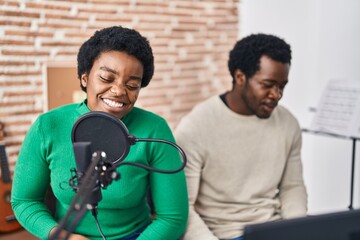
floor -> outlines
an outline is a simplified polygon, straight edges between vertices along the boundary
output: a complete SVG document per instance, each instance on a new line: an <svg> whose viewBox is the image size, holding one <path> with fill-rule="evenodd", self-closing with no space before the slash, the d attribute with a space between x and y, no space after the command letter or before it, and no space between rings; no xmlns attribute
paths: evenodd
<svg viewBox="0 0 360 240"><path fill-rule="evenodd" d="M0 240L34 240L39 239L37 238L26 231L27 230L22 229L21 230L10 233L0 233Z"/></svg>

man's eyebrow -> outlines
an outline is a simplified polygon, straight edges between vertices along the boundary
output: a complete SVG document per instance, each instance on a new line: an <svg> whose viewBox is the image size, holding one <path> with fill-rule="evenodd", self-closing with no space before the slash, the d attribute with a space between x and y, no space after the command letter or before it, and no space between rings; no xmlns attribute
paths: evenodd
<svg viewBox="0 0 360 240"><path fill-rule="evenodd" d="M262 82L272 83L276 83L277 81L276 80L268 79L263 79Z"/></svg>
<svg viewBox="0 0 360 240"><path fill-rule="evenodd" d="M278 81L271 79L264 79L263 81L274 83L277 83ZM286 84L288 83L288 80L286 80L281 83Z"/></svg>

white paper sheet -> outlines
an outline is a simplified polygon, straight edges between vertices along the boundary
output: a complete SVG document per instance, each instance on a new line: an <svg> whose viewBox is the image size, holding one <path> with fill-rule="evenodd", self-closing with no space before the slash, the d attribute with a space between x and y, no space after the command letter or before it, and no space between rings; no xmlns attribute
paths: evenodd
<svg viewBox="0 0 360 240"><path fill-rule="evenodd" d="M360 81L330 80L323 92L311 125L311 130L316 131L344 136L347 137L353 137L360 138Z"/></svg>

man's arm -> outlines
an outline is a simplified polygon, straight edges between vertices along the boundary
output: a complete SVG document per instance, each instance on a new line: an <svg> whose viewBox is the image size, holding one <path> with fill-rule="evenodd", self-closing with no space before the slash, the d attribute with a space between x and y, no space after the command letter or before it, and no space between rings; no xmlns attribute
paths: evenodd
<svg viewBox="0 0 360 240"><path fill-rule="evenodd" d="M196 169L195 173L191 166L186 166L186 177L188 186L189 204L189 216L188 223L186 231L184 235L184 240L196 240L201 239L216 240L218 239L209 229L198 213L196 212L195 205L198 195L198 191L200 183L201 177L201 170L200 175L196 176Z"/></svg>
<svg viewBox="0 0 360 240"><path fill-rule="evenodd" d="M186 177L188 189L189 205L189 217L186 231L182 238L185 240L197 240L201 239L212 240L216 240L218 239L209 229L201 217L196 211L195 204L198 198L199 189L201 185L201 177L204 158L204 154L201 151L200 140L196 139L197 134L195 132L196 128L193 123L193 122L188 119L183 119L177 127L175 134L176 142L182 147L185 152L187 156L188 161L185 170Z"/></svg>
<svg viewBox="0 0 360 240"><path fill-rule="evenodd" d="M301 132L300 127L298 127L294 136L291 146L282 180L280 184L280 190L281 212L282 216L284 219L296 217L305 216L307 212L307 194L303 178L303 172L301 158L301 143L302 145Z"/></svg>

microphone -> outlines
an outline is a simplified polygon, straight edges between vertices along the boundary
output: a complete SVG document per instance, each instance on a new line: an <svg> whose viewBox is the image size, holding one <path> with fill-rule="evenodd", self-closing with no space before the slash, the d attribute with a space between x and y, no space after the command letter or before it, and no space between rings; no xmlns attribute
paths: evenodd
<svg viewBox="0 0 360 240"><path fill-rule="evenodd" d="M91 142L74 142L73 145L77 169L76 173L77 177L78 184L80 187L82 183L82 179L89 166L92 159ZM102 196L100 187L97 181L96 185L93 190L86 202L87 202L87 208L90 209L94 209L98 206L98 202L102 200Z"/></svg>
<svg viewBox="0 0 360 240"><path fill-rule="evenodd" d="M97 220L97 208L98 202L102 200L101 188L105 189L114 180L120 179L120 174L115 171L118 166L125 165L129 165L138 167L155 172L169 174L178 172L185 168L187 161L185 152L176 144L171 141L160 139L137 138L133 135L131 135L123 122L112 115L104 112L92 111L80 117L75 123L72 129L71 137L75 156L77 170L71 169L72 173L76 172L69 181L69 183L76 193L70 207L65 216L61 221L58 229L50 239L55 239L65 227L72 213L76 210L76 214L70 226L67 230L69 234L84 215L86 208L90 210L95 218L99 230L103 236ZM167 144L177 149L182 157L182 164L179 168L172 170L158 169L147 165L129 161L123 161L129 153L130 146L138 142L155 142ZM83 201L78 203L79 199Z"/></svg>

